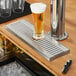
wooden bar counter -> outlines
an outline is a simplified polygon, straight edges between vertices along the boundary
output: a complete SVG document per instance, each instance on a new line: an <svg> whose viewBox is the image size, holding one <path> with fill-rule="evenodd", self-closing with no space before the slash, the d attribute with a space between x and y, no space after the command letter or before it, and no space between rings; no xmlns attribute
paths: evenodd
<svg viewBox="0 0 76 76"><path fill-rule="evenodd" d="M69 35L68 38L62 41L59 42L63 44L66 46L70 49L70 53L64 56L58 58L52 61L49 61L47 60L39 54L33 49L29 46L16 37L5 29L4 26L6 26L6 24L11 23L18 20L23 19L27 20L28 21L33 24L32 16L30 15L29 15L22 17L16 19L2 24L0 26L0 32L8 39L17 46L21 49L27 54L35 60L49 71L55 75L56 76L76 76L76 0L66 0L66 5L65 20L65 27L68 34ZM46 14L45 17L45 28L46 32L50 30L50 21L51 23L50 18L51 20L50 15L50 0L26 0L30 3L39 2L44 2L47 6L47 8L45 14ZM69 70L66 74L62 74L62 70L64 63L69 59L73 60L72 61L72 64Z"/></svg>

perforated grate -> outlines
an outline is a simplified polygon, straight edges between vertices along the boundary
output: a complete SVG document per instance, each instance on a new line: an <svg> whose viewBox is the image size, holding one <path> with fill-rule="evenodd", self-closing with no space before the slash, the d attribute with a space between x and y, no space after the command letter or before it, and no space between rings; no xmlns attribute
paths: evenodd
<svg viewBox="0 0 76 76"><path fill-rule="evenodd" d="M9 24L5 27L8 31L12 33L22 40L33 48L37 50L36 51L48 60L51 60L63 55L69 52L69 49L58 42L52 38L51 37L49 34L46 34L44 39L40 40L33 40L32 37L33 29L33 25L31 24L27 21L23 20L18 20L20 21L17 21L13 23Z"/></svg>

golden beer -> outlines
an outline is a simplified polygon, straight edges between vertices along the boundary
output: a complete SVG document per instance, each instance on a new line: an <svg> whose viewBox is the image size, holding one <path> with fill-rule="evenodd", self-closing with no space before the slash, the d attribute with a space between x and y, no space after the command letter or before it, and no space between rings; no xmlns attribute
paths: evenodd
<svg viewBox="0 0 76 76"><path fill-rule="evenodd" d="M38 34L40 36L44 30L44 19L43 21L44 17L44 13L36 14L33 13L34 21L34 26L35 28L34 29L36 34Z"/></svg>
<svg viewBox="0 0 76 76"><path fill-rule="evenodd" d="M31 5L32 15L33 15L34 27L33 38L36 39L40 39L44 38L44 14L46 5L42 3L34 3Z"/></svg>

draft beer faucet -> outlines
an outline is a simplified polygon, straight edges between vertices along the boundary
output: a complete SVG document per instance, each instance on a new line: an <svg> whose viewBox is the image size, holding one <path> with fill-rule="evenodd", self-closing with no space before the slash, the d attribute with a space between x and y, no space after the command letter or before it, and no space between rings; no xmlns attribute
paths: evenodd
<svg viewBox="0 0 76 76"><path fill-rule="evenodd" d="M66 38L67 38L68 35L67 34L65 31L65 0L51 0L51 37L53 37L57 40L62 40Z"/></svg>

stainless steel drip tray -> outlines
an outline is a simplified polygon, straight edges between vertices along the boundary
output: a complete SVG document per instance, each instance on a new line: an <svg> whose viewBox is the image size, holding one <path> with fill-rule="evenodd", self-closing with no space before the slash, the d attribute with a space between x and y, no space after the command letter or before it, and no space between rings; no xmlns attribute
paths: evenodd
<svg viewBox="0 0 76 76"><path fill-rule="evenodd" d="M33 40L32 37L33 29L33 25L27 21L25 20L21 20L17 21L7 25L5 28L11 33L15 35L15 36L19 38L26 43L36 50L36 51L48 60L52 60L63 55L64 55L69 52L69 49L58 42L52 38L51 37L49 34L46 34L44 39L40 40Z"/></svg>

